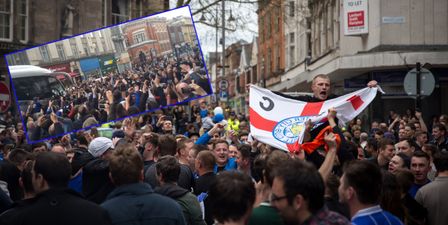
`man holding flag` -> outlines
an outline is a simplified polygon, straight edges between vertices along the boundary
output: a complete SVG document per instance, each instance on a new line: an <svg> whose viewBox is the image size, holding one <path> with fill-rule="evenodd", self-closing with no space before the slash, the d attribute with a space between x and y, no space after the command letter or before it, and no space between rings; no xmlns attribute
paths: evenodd
<svg viewBox="0 0 448 225"><path fill-rule="evenodd" d="M377 90L377 82L373 80L368 83L368 87L340 97L331 94L330 90L330 78L326 75L317 75L313 80L311 88L313 92L313 96L303 96L293 97L263 89L255 86L251 86L250 93L250 112L251 132L253 136L262 142L277 148L288 151L293 152L304 150L308 153L306 158L315 158L310 160L319 166L322 162L320 154L314 154L316 149L326 143L323 140L326 132L329 131L341 134L338 130L337 126L328 127L327 116L329 110L333 109L337 112L337 116L340 126L353 119L366 108L369 103L375 98ZM306 125L309 121L315 125L310 131L313 143L308 143L302 144L304 141L304 134L310 130L306 127L312 127Z"/></svg>
<svg viewBox="0 0 448 225"><path fill-rule="evenodd" d="M328 75L321 74L314 76L311 87L313 94L313 96L306 95L302 96L295 97L283 94L284 93L278 92L274 92L274 93L283 97L294 99L307 102L316 102L323 101L331 99L338 97L337 95L331 94L331 83L330 79ZM366 85L369 87L377 87L377 81L373 80Z"/></svg>

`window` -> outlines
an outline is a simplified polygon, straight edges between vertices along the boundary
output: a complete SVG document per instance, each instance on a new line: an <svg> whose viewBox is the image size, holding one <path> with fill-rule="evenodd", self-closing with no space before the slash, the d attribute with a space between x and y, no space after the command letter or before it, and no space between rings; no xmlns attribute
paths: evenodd
<svg viewBox="0 0 448 225"><path fill-rule="evenodd" d="M49 52L47 46L40 46L39 49L42 59L45 62L50 62L50 57Z"/></svg>
<svg viewBox="0 0 448 225"><path fill-rule="evenodd" d="M19 40L24 42L28 41L28 0L21 0L19 1L18 12L18 27L19 31L18 36L19 34Z"/></svg>
<svg viewBox="0 0 448 225"><path fill-rule="evenodd" d="M289 41L292 46L295 42L295 33L293 32L291 33L290 33L289 37L290 35L290 40Z"/></svg>
<svg viewBox="0 0 448 225"><path fill-rule="evenodd" d="M339 4L335 3L333 6L333 19L334 17L333 24L333 42L334 46L337 46L339 42L339 26L340 28L339 19L340 14L339 9Z"/></svg>
<svg viewBox="0 0 448 225"><path fill-rule="evenodd" d="M56 46L59 58L61 61L66 60L66 57L65 52L63 46L63 44L56 44Z"/></svg>
<svg viewBox="0 0 448 225"><path fill-rule="evenodd" d="M143 5L142 0L137 0L137 4L136 2L137 8L137 13L136 17L140 17L144 16L143 9Z"/></svg>
<svg viewBox="0 0 448 225"><path fill-rule="evenodd" d="M101 42L103 50L103 52L108 52L109 51L108 46L107 46L104 38L101 38Z"/></svg>
<svg viewBox="0 0 448 225"><path fill-rule="evenodd" d="M236 93L240 93L240 76L236 76L235 79L235 84L236 82L235 89Z"/></svg>
<svg viewBox="0 0 448 225"><path fill-rule="evenodd" d="M108 25L107 22L107 4L108 0L102 0L102 22L103 26L107 26Z"/></svg>
<svg viewBox="0 0 448 225"><path fill-rule="evenodd" d="M14 65L29 65L28 55L27 57L26 51L21 51L23 52L19 52L5 56L7 57L8 64L9 66Z"/></svg>
<svg viewBox="0 0 448 225"><path fill-rule="evenodd" d="M253 68L252 66L252 71L251 75L252 73L251 82L255 84L255 82L256 84L258 80L257 79L257 71L254 66Z"/></svg>
<svg viewBox="0 0 448 225"><path fill-rule="evenodd" d="M294 1L290 1L289 4L289 15L290 17L294 17L295 15L295 8L294 3L295 3Z"/></svg>
<svg viewBox="0 0 448 225"><path fill-rule="evenodd" d="M276 31L279 31L280 30L281 20L280 22L281 17L281 13L279 9L279 7L275 7L274 10L275 19L274 22L274 27Z"/></svg>
<svg viewBox="0 0 448 225"><path fill-rule="evenodd" d="M280 31L281 25L282 24L281 21L281 14L279 11L278 13L277 16L278 14L276 28L277 28L277 32Z"/></svg>
<svg viewBox="0 0 448 225"><path fill-rule="evenodd" d="M264 26L265 26L264 22L264 18L262 16L260 20L260 26L259 24L260 31L259 29L260 34L259 34L261 39L260 42L260 44L264 42Z"/></svg>
<svg viewBox="0 0 448 225"><path fill-rule="evenodd" d="M87 42L87 38L85 37L81 37L82 47L84 51L84 53L88 56L90 54L89 49Z"/></svg>
<svg viewBox="0 0 448 225"><path fill-rule="evenodd" d="M275 69L277 71L279 71L280 67L280 47L277 45L275 49L276 64Z"/></svg>
<svg viewBox="0 0 448 225"><path fill-rule="evenodd" d="M269 76L271 72L272 59L272 55L270 47L268 50L267 63L267 64L266 72Z"/></svg>
<svg viewBox="0 0 448 225"><path fill-rule="evenodd" d="M12 24L13 26L12 15L13 7L12 0L0 0L0 40L6 40L11 41L12 39Z"/></svg>
<svg viewBox="0 0 448 225"><path fill-rule="evenodd" d="M327 10L327 24L326 22L327 28L326 26L327 32L326 31L327 36L326 40L327 42L327 46L330 48L334 47L333 42L334 44L333 37L333 18L334 18L332 6L330 5L328 5Z"/></svg>
<svg viewBox="0 0 448 225"><path fill-rule="evenodd" d="M271 16L270 12L267 12L267 14L266 18L268 18L267 21L267 39L270 38L271 34L271 27L272 25L271 20Z"/></svg>
<svg viewBox="0 0 448 225"><path fill-rule="evenodd" d="M77 47L75 39L71 39L73 38L69 39L70 43L70 45L74 58L79 58L79 54L78 47Z"/></svg>
<svg viewBox="0 0 448 225"><path fill-rule="evenodd" d="M133 39L134 44L136 44L140 43L144 41L146 41L146 36L144 32L141 32L134 34Z"/></svg>
<svg viewBox="0 0 448 225"><path fill-rule="evenodd" d="M15 86L17 98L20 100L31 100L35 97L39 97L41 99L48 99L56 95L60 95L61 96L65 95L64 86L58 80L53 77L49 76L39 76L35 77L15 78L14 81Z"/></svg>
<svg viewBox="0 0 448 225"><path fill-rule="evenodd" d="M112 0L112 23L115 24L123 22L130 19L129 10L129 2L126 0Z"/></svg>
<svg viewBox="0 0 448 225"><path fill-rule="evenodd" d="M290 63L289 67L293 67L295 64L295 46L290 46L289 51L289 59Z"/></svg>

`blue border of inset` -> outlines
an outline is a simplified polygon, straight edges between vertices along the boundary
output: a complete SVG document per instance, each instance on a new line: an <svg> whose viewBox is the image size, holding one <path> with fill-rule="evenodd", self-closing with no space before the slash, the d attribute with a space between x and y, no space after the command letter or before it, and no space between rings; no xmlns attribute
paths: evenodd
<svg viewBox="0 0 448 225"><path fill-rule="evenodd" d="M15 100L22 123L26 138L28 144L40 143L48 140L61 137L67 134L72 134L81 131L86 131L92 128L101 126L108 123L117 122L129 118L152 112L166 108L171 107L178 105L187 103L191 101L207 97L213 94L213 91L210 78L204 57L204 56L200 42L190 6L186 5L181 7L170 9L165 11L152 14L133 19L120 23L92 30L72 36L48 42L28 48L21 49L17 51L3 55L8 69L8 73L10 80L11 87L13 91ZM47 137L43 139L31 141L27 131L27 125L25 122L20 109L20 105L17 98L16 91L9 69L8 61L7 56L26 51L35 48L68 39L108 28L118 26L134 21L149 17L151 17L168 12L180 9L188 7L190 13L190 17L195 31L199 49L203 63L207 76L209 83L211 93L203 96L200 96L176 103L149 110L117 119L94 125L80 129L71 131L61 134Z"/></svg>

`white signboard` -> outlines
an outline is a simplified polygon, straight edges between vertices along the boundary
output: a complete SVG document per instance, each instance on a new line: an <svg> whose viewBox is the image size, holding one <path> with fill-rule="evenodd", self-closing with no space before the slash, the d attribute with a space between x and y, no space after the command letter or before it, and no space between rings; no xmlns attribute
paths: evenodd
<svg viewBox="0 0 448 225"><path fill-rule="evenodd" d="M401 24L405 23L405 17L382 17L382 23L385 24Z"/></svg>
<svg viewBox="0 0 448 225"><path fill-rule="evenodd" d="M368 0L344 0L343 9L344 9L344 13L343 17L344 21L344 35L351 35L368 34Z"/></svg>

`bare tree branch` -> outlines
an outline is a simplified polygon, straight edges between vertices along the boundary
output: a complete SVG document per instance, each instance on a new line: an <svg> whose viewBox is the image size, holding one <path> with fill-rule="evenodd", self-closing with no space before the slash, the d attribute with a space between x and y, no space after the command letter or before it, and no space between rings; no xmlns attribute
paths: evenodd
<svg viewBox="0 0 448 225"><path fill-rule="evenodd" d="M207 2L204 7L204 3L203 5L202 1L199 1L201 5L201 8L194 10L196 9L192 9L193 12L192 13L193 16L198 14L221 2L223 0L216 0L216 1L209 3ZM225 1L232 2L246 4L253 4L258 3L262 0L252 0L254 1L248 0L227 0ZM188 0L184 5L185 5L189 4L191 0ZM183 4L183 0L179 0L178 1L178 3L182 1ZM183 6L179 4L178 7Z"/></svg>
<svg viewBox="0 0 448 225"><path fill-rule="evenodd" d="M211 24L205 21L195 21L195 23L200 23L206 25L210 27L221 29L222 29L222 26L216 26L215 24ZM235 29L227 28L226 26L225 30L228 31L234 32L237 30Z"/></svg>

